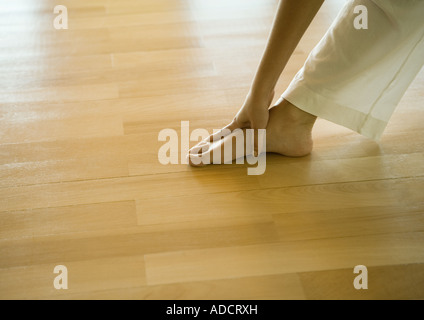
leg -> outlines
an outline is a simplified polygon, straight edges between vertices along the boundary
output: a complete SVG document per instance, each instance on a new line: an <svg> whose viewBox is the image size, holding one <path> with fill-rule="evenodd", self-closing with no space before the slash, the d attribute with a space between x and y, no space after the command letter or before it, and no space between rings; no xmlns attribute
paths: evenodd
<svg viewBox="0 0 424 320"><path fill-rule="evenodd" d="M381 136L394 110L407 88L421 68L424 62L424 21L421 16L424 11L424 1L370 0L351 0L346 5L324 37L311 53L302 69L298 73L282 97L304 111L344 126L376 140ZM357 30L354 26L355 13L354 8L358 5L364 5L368 10L368 29Z"/></svg>

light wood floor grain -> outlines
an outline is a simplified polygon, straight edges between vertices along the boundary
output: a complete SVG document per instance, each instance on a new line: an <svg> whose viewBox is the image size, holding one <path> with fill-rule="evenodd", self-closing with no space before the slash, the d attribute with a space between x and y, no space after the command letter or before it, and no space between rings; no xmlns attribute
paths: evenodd
<svg viewBox="0 0 424 320"><path fill-rule="evenodd" d="M297 159L268 154L266 174L260 176L247 176L247 165L227 165L193 168L183 165L161 165L158 160L158 131L167 128L180 129L180 121L190 121L190 128L218 129L230 120L243 102L262 52L277 4L277 0L65 0L59 3L68 7L69 30L56 30L53 26L55 1L14 0L1 2L0 14L0 299L424 299L424 72L420 73L402 100L379 144L334 124L319 119L314 130L315 148L311 156ZM299 45L277 85L277 92L281 94L345 1L329 0L324 5ZM353 285L355 265L366 265L369 272L369 289L357 291ZM53 286L55 265L66 265L69 275L69 290L56 290Z"/></svg>

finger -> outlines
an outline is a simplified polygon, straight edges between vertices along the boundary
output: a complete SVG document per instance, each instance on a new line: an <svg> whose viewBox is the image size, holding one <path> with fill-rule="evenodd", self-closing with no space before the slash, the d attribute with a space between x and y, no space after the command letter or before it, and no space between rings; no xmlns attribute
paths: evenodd
<svg viewBox="0 0 424 320"><path fill-rule="evenodd" d="M192 148L189 150L189 154L199 154L207 151L209 147L209 144L203 144L201 145L197 145Z"/></svg>
<svg viewBox="0 0 424 320"><path fill-rule="evenodd" d="M195 148L203 146L208 145L211 143L207 141L206 142L206 138L200 141L195 145L193 147L189 149L189 152Z"/></svg>
<svg viewBox="0 0 424 320"><path fill-rule="evenodd" d="M193 152L190 152L187 156L190 165L192 166L199 167L204 166L211 163L211 158L210 156L211 152L210 148L211 144L207 144L193 148Z"/></svg>
<svg viewBox="0 0 424 320"><path fill-rule="evenodd" d="M236 120L234 119L231 123L226 126L219 131L218 131L211 135L206 139L206 141L211 142L217 141L224 138L226 136L230 134L231 134L232 131L238 128L240 128L238 125Z"/></svg>
<svg viewBox="0 0 424 320"><path fill-rule="evenodd" d="M193 167L201 167L207 165L203 163L202 159L199 155L195 154L188 154L187 156L189 165Z"/></svg>

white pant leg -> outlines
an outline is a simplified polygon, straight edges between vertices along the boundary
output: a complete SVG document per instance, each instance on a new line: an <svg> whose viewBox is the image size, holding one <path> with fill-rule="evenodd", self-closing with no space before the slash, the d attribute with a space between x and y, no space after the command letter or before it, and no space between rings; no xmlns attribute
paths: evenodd
<svg viewBox="0 0 424 320"><path fill-rule="evenodd" d="M349 128L368 137L378 140L382 134L396 106L424 63L424 0L350 0L346 4L323 38L313 50L302 68L297 74L280 99L285 99L304 111ZM368 29L355 29L354 21L358 14L353 11L357 5L365 5L368 10Z"/></svg>

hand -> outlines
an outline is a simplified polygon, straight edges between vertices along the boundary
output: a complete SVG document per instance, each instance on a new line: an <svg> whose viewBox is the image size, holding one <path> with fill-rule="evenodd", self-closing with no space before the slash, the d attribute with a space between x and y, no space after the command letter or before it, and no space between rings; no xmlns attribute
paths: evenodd
<svg viewBox="0 0 424 320"><path fill-rule="evenodd" d="M211 135L206 139L208 142L212 142L229 134L236 129L241 129L245 128L254 129L254 156L259 156L258 137L258 129L266 129L269 117L269 108L274 96L274 90L267 99L258 98L249 94L246 99L243 105L234 118L231 123L226 126L220 131Z"/></svg>

